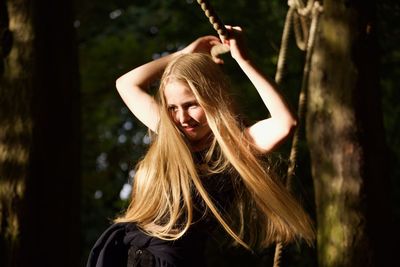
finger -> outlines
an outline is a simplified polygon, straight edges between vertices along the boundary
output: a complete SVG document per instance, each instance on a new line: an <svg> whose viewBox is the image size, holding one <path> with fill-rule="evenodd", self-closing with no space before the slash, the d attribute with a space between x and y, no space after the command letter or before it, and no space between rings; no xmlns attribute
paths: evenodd
<svg viewBox="0 0 400 267"><path fill-rule="evenodd" d="M213 61L217 64L224 64L224 61L220 58L216 57L212 57Z"/></svg>
<svg viewBox="0 0 400 267"><path fill-rule="evenodd" d="M239 26L233 26L227 25L225 26L229 33L234 34L243 32L243 29Z"/></svg>
<svg viewBox="0 0 400 267"><path fill-rule="evenodd" d="M217 38L216 40L212 40L208 43L211 43L209 44L213 46L221 44L221 43L220 39Z"/></svg>
<svg viewBox="0 0 400 267"><path fill-rule="evenodd" d="M209 36L204 36L203 39L205 40L212 41L216 41L214 40L218 41L220 39L218 37L211 35L207 35Z"/></svg>

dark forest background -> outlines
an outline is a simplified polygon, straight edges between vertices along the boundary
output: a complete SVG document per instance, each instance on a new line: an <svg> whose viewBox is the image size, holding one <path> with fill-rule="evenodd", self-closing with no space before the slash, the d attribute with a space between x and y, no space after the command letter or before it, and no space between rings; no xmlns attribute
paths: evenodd
<svg viewBox="0 0 400 267"><path fill-rule="evenodd" d="M52 259L63 258L63 253L55 252L64 235L72 237L66 241L70 264L62 265L53 262L42 266L84 266L90 249L99 236L128 204L134 166L144 153L150 141L145 128L132 115L120 98L115 88L115 79L136 66L180 49L198 37L215 33L196 1L190 0L88 0L54 3L48 1L38 4L10 0L8 4L8 15L4 11L7 1L0 3L0 29L14 26L13 14L25 9L28 19L23 22L33 26L20 31L29 33L26 43L17 43L19 36L14 36L14 46L17 52L9 52L3 37L0 89L0 159L1 163L0 180L0 266L26 266L20 258L39 259L38 252L18 252L30 249L37 241L40 252L53 254ZM387 185L385 193L389 201L384 207L390 222L383 234L393 232L393 239L397 233L393 227L400 224L400 106L398 102L400 98L400 29L400 4L394 0L377 1L346 1L361 9L368 6L376 18L376 40L379 48L374 55L364 54L364 58L379 58L374 62L380 97L374 99L383 109L363 108L364 117L379 117L383 119L385 143L385 166L382 170L382 183ZM222 0L211 2L225 24L240 25L245 29L247 44L256 63L272 79L275 74L285 17L288 11L287 0L235 1ZM273 248L253 253L231 245L223 234L217 233L209 245L207 253L210 266L272 266ZM293 189L313 218L317 217L315 194L309 148L305 133L305 124L302 124L298 159ZM231 79L233 93L237 96L239 107L253 122L265 116L265 111L257 93L232 59L224 55L225 62L224 69ZM284 77L279 89L296 111L306 55L297 46L291 34ZM284 247L282 266L343 266L318 263L318 246L310 248L301 243ZM16 164L8 159L6 143L27 148L16 153L27 160ZM290 145L288 140L274 156L280 161L280 172L285 173ZM367 101L369 97L359 90L351 96L358 101ZM66 231L61 239L43 237L43 245L39 240L45 235L53 236ZM29 84L20 92L13 90L17 84ZM24 54L12 65L13 53ZM21 72L12 73L16 66L21 66ZM16 130L19 122L21 117L21 133ZM360 262L357 266L373 266ZM395 243L388 243L381 246L391 246ZM371 137L368 142L377 142ZM65 225L74 225L66 230Z"/></svg>

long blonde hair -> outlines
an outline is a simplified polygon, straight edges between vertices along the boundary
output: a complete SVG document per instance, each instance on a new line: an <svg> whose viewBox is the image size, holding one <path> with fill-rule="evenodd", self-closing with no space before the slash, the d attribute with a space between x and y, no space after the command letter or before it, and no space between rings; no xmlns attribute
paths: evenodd
<svg viewBox="0 0 400 267"><path fill-rule="evenodd" d="M159 92L160 120L157 132L144 158L138 163L133 181L132 199L126 213L115 221L120 222L135 222L144 232L162 239L171 240L177 239L185 233L193 222L193 191L197 190L207 207L230 236L240 244L247 248L255 244L265 246L277 241L290 242L300 237L311 243L314 237L312 223L307 215L297 202L277 180L272 172L262 162L243 133L240 123L232 109L232 102L229 97L226 79L219 66L206 54L194 53L179 56L167 66L162 77ZM236 172L242 188L236 192L236 208L231 211L236 214L237 221L231 220L232 216L227 216L218 209L203 186L186 139L170 118L164 94L164 88L171 79L186 82L194 94L200 106L204 109L212 135L211 144L205 157L209 173Z"/></svg>

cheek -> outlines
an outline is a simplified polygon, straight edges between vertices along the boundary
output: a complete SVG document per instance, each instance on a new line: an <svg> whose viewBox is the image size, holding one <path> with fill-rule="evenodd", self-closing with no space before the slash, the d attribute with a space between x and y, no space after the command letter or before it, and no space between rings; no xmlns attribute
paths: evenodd
<svg viewBox="0 0 400 267"><path fill-rule="evenodd" d="M176 114L172 113L174 112L169 112L169 116L172 122L177 125L178 124L178 120Z"/></svg>
<svg viewBox="0 0 400 267"><path fill-rule="evenodd" d="M194 111L192 115L192 119L193 118L197 121L201 123L203 123L207 122L207 119L205 113L202 109L197 109L199 110Z"/></svg>

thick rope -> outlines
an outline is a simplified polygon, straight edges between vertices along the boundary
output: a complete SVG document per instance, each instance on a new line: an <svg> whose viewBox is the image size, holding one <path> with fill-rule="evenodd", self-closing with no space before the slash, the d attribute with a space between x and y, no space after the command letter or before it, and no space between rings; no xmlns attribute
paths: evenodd
<svg viewBox="0 0 400 267"><path fill-rule="evenodd" d="M282 80L284 72L285 67L286 59L288 44L290 33L291 28L291 24L295 10L295 8L291 6L290 5L288 12L286 16L283 32L282 37L280 50L278 58L276 75L275 76L275 83L280 84Z"/></svg>
<svg viewBox="0 0 400 267"><path fill-rule="evenodd" d="M303 73L303 77L299 99L298 108L298 116L300 123L305 116L306 107L307 91L310 70L311 60L311 56L313 51L315 38L319 20L320 14L322 13L323 9L319 2L315 1L312 6L311 13L311 23L309 31L309 37L307 42L305 63ZM290 152L289 163L286 181L286 188L290 190L291 186L297 159L297 149L299 141L300 135L300 131L298 126L294 132L291 150ZM276 244L275 251L273 267L279 267L282 254L283 245L280 242ZM307 13L308 16L309 12L304 12L305 9L301 9L303 14ZM291 5L289 9L288 13L291 12L292 7ZM288 49L285 46L284 49ZM289 1L289 6L291 2Z"/></svg>
<svg viewBox="0 0 400 267"><path fill-rule="evenodd" d="M215 30L216 30L219 36L222 41L228 39L228 32L223 23L216 13L213 9L208 0L197 0L198 4L199 4ZM212 47L211 52L212 57L217 57L218 55L226 53L230 51L229 46L222 44L221 45L217 45Z"/></svg>
<svg viewBox="0 0 400 267"><path fill-rule="evenodd" d="M308 0L306 7L302 0L289 0L289 5L295 7L296 7L296 12L294 15L293 20L296 44L300 50L305 51L307 46L307 41L309 37L309 33L310 17L312 17L311 12L312 12L314 0Z"/></svg>
<svg viewBox="0 0 400 267"><path fill-rule="evenodd" d="M296 12L294 15L293 20L293 29L295 33L295 35L294 33L296 43L298 48L303 51L306 51L307 42L309 33L308 28L307 17L302 16L300 15Z"/></svg>
<svg viewBox="0 0 400 267"><path fill-rule="evenodd" d="M282 256L283 244L280 242L278 242L275 247L274 258L273 267L279 267L280 265L280 261Z"/></svg>
<svg viewBox="0 0 400 267"><path fill-rule="evenodd" d="M310 70L311 56L313 51L315 38L320 16L323 10L322 6L321 6L317 0L313 5L312 13L311 14L312 18L310 28L310 33L307 44L306 51L306 55L304 68L303 73L303 77L298 107L298 117L301 121L305 116L306 90L308 83L309 76ZM291 180L294 174L294 170L295 164L297 158L296 149L298 141L299 135L299 127L297 127L294 133L291 152L287 178L286 182L286 186L289 187L291 186Z"/></svg>

